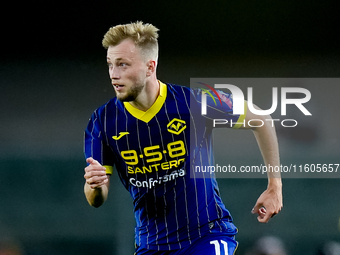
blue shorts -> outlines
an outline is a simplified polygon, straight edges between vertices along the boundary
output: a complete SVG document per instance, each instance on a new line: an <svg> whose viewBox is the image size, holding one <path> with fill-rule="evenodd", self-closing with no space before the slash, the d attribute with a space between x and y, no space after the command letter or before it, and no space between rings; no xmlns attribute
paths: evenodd
<svg viewBox="0 0 340 255"><path fill-rule="evenodd" d="M140 247L136 249L136 255L233 255L237 248L238 244L235 240L235 236L233 236L221 233L209 233L207 234L190 245L182 249L174 251L156 251L144 249Z"/></svg>

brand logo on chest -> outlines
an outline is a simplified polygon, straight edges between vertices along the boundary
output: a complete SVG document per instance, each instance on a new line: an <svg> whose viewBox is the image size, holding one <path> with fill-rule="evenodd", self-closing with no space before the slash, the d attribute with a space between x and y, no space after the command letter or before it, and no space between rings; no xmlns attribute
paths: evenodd
<svg viewBox="0 0 340 255"><path fill-rule="evenodd" d="M122 138L124 136L129 134L129 132L121 132L120 131L119 136L113 136L111 137L115 140L118 140Z"/></svg>

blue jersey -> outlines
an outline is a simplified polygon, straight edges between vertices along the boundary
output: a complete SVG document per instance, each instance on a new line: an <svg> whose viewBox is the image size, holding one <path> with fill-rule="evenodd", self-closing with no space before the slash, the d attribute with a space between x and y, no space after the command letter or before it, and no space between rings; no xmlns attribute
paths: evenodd
<svg viewBox="0 0 340 255"><path fill-rule="evenodd" d="M112 173L113 166L116 167L119 177L125 187L130 193L133 199L135 219L136 219L135 240L137 245L146 249L157 250L176 250L187 246L213 229L225 233L235 234L237 230L233 224L231 216L221 200L216 180L210 173L195 173L194 166L213 165L212 144L212 126L209 119L212 115L235 122L239 121L240 116L232 115L232 95L221 93L223 104L216 106L212 100L208 100L208 117L202 116L200 103L202 91L171 84L164 84L160 82L160 94L150 109L145 112L135 108L129 102L121 102L115 97L94 112L85 131L85 156L94 158L106 167L108 175Z"/></svg>

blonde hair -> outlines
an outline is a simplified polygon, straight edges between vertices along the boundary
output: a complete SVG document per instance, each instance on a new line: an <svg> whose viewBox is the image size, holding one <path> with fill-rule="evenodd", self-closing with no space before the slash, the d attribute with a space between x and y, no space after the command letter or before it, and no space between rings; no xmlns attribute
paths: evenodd
<svg viewBox="0 0 340 255"><path fill-rule="evenodd" d="M110 28L106 33L102 41L102 44L105 49L107 49L111 46L115 46L119 44L126 39L131 39L139 49L145 60L148 60L145 58L153 58L157 63L158 53L158 33L159 29L152 25L148 23L144 24L140 21L132 23L123 25L118 25Z"/></svg>

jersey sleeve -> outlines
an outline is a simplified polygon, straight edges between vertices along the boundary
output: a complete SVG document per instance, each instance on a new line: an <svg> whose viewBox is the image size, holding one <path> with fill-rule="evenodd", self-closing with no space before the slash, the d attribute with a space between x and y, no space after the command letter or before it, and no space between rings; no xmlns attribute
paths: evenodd
<svg viewBox="0 0 340 255"><path fill-rule="evenodd" d="M113 173L114 157L112 151L105 141L99 117L96 110L92 115L87 127L85 130L84 145L84 150L85 158L91 157L96 160L102 165L106 168L106 173L110 175Z"/></svg>
<svg viewBox="0 0 340 255"><path fill-rule="evenodd" d="M237 129L243 125L244 125L244 121L246 116L247 107L247 103L248 102L244 101L244 114L241 115L237 114L233 114L233 98L232 94L224 92L220 90L212 91L211 90L195 89L194 92L195 98L199 106L202 110L202 100L203 92L205 95L207 108L206 106L206 115L203 116L209 120L218 119L222 119L228 121L228 123L232 124L231 126L233 129ZM229 124L225 126L230 127Z"/></svg>

